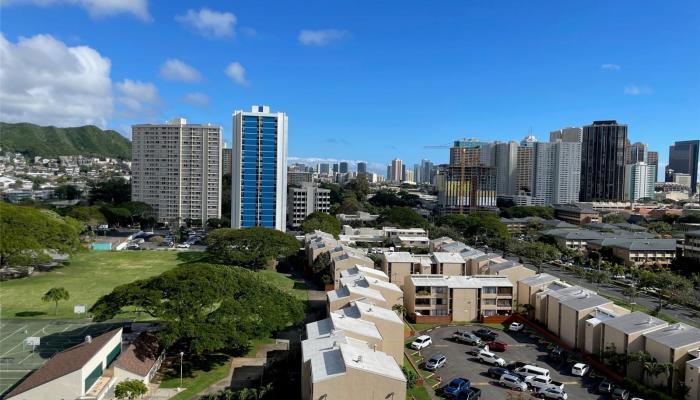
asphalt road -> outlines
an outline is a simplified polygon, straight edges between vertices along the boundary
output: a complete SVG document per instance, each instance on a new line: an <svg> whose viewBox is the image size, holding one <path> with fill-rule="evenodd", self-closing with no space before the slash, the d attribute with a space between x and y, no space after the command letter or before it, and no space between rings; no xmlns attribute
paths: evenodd
<svg viewBox="0 0 700 400"><path fill-rule="evenodd" d="M541 271L557 277L571 284L581 286L591 290L596 291L602 295L619 299L629 302L629 297L623 294L621 287L611 284L599 284L592 283L583 278L576 275L572 272L543 262ZM677 320L693 326L700 327L700 312L681 306L674 304L665 304L663 308L662 312L672 317ZM644 293L639 293L635 299L635 303L649 309L655 309L659 303L657 298ZM527 261L523 263L526 267L536 271L537 269L531 262ZM508 259L517 261L519 257L508 257Z"/></svg>

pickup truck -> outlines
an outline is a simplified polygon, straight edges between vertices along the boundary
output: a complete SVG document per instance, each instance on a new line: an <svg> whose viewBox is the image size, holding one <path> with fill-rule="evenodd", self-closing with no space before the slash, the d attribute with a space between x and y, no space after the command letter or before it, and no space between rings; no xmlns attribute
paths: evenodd
<svg viewBox="0 0 700 400"><path fill-rule="evenodd" d="M550 377L538 376L529 376L524 379L524 381L527 385L537 391L543 390L552 387L557 388L563 390L564 386L563 382L553 381Z"/></svg>
<svg viewBox="0 0 700 400"><path fill-rule="evenodd" d="M453 340L465 343L472 345L478 345L482 343L481 339L472 333L467 331L458 331L453 333L452 338Z"/></svg>

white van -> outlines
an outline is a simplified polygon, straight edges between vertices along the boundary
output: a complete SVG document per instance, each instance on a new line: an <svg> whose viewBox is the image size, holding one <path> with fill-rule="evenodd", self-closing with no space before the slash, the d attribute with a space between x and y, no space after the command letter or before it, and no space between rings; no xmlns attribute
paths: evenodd
<svg viewBox="0 0 700 400"><path fill-rule="evenodd" d="M550 378L550 372L548 369L534 366L532 365L525 365L514 370L514 372L524 378L530 376L536 376Z"/></svg>

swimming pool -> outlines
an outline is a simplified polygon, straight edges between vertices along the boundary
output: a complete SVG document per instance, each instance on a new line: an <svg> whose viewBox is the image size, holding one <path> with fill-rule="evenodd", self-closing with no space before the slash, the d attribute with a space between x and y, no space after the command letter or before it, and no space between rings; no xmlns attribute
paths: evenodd
<svg viewBox="0 0 700 400"><path fill-rule="evenodd" d="M90 246L92 250L103 251L111 251L112 249L112 243L108 242L96 242L91 244L91 246Z"/></svg>

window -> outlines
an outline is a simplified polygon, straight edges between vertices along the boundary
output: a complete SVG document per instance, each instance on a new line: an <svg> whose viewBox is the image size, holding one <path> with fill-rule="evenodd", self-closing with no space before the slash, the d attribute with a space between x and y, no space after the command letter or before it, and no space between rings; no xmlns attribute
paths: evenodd
<svg viewBox="0 0 700 400"><path fill-rule="evenodd" d="M495 287L483 287L482 290L482 294L496 294L497 292L497 288Z"/></svg>

